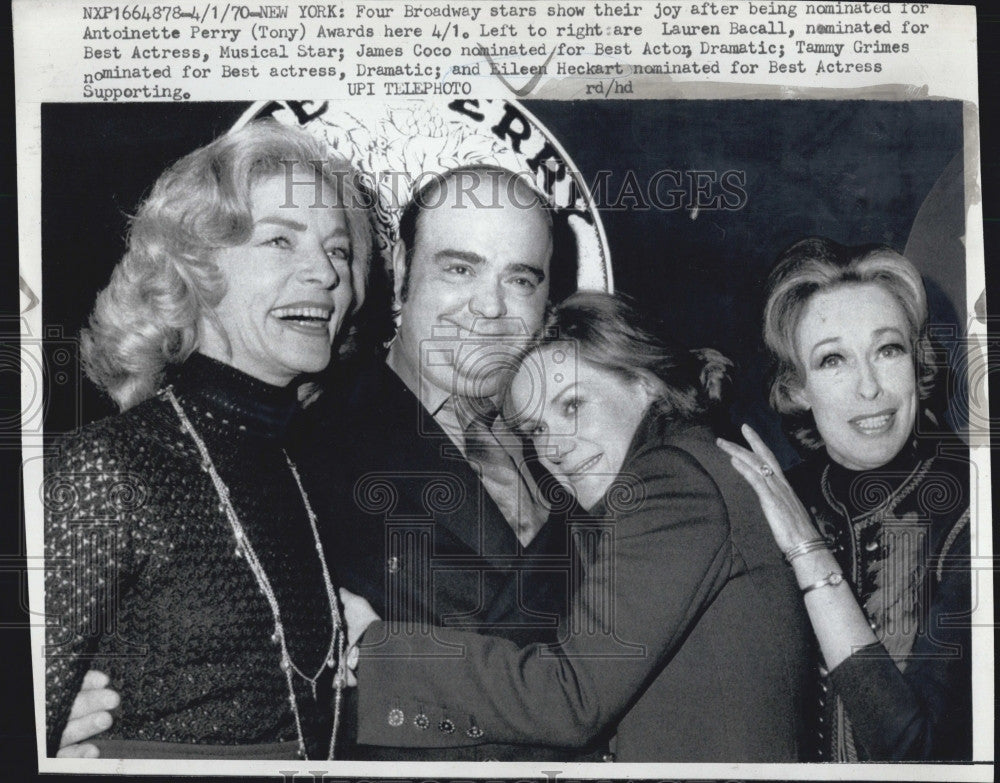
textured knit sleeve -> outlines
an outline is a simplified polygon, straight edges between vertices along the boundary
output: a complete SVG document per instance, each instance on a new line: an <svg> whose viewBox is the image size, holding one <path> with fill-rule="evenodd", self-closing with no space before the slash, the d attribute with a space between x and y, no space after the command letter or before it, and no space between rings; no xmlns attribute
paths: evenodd
<svg viewBox="0 0 1000 783"><path fill-rule="evenodd" d="M132 554L128 544L130 519L147 492L142 480L124 470L103 439L81 435L63 443L58 456L46 462L43 492L45 523L45 607L46 735L49 756L55 754L72 705L101 640L105 640L107 651L114 655L116 610L126 588Z"/></svg>
<svg viewBox="0 0 1000 783"><path fill-rule="evenodd" d="M952 528L941 557L934 559L927 575L929 602L919 621L924 623L901 672L881 644L876 643L854 653L831 672L832 683L843 701L857 738L872 760L971 759L971 707L968 697L971 691L970 586L968 512Z"/></svg>
<svg viewBox="0 0 1000 783"><path fill-rule="evenodd" d="M376 623L366 632L359 674L359 739L360 743L416 747L466 745L482 741L570 747L584 745L621 718L645 684L671 655L728 578L731 565L728 518L722 498L710 476L683 450L659 445L640 453L609 493L607 502L614 522L587 528L578 542L587 572L570 608L569 633L559 646L533 645L521 648L507 639L440 629L429 635L396 633L384 623ZM448 704L460 725L452 732L446 719L437 731L424 731L423 720L402 720L402 715L421 715Z"/></svg>

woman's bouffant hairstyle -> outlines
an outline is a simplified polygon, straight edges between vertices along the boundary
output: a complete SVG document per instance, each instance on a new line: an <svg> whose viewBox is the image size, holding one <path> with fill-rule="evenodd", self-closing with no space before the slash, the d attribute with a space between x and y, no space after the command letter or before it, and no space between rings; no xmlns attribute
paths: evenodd
<svg viewBox="0 0 1000 783"><path fill-rule="evenodd" d="M813 295L845 285L876 284L897 300L905 314L909 327L909 341L914 359L920 400L927 399L933 387L936 368L935 352L927 335L928 308L922 277L910 261L887 246L873 244L854 246L844 246L825 238L811 237L797 242L780 255L768 278L763 323L763 338L773 358L770 386L771 406L784 417L787 431L806 449L815 450L824 446L811 413L793 400L793 393L804 385L804 371L796 350L796 333L807 304Z"/></svg>
<svg viewBox="0 0 1000 783"><path fill-rule="evenodd" d="M212 260L214 251L246 242L252 234L251 189L263 179L277 175L293 177L292 165L309 165L337 193L337 205L344 210L351 241L352 277L356 310L363 301L372 250L372 229L363 191L349 162L329 152L325 144L307 133L266 118L226 134L177 161L160 176L130 222L126 252L113 271L109 285L99 294L88 327L81 333L83 366L88 376L124 410L151 396L161 383L166 366L183 362L199 345L199 318L208 316L225 294L222 278ZM319 204L320 189L298 176L294 181L294 195Z"/></svg>
<svg viewBox="0 0 1000 783"><path fill-rule="evenodd" d="M672 344L663 337L658 324L638 311L625 296L600 292L577 292L552 309L541 331L528 347L524 357L543 346L573 340L578 357L616 375L627 383L642 380L652 385L657 395L654 403L660 415L678 422L714 423L714 414L723 402L730 383L729 373L732 363L720 353L712 349L687 350Z"/></svg>

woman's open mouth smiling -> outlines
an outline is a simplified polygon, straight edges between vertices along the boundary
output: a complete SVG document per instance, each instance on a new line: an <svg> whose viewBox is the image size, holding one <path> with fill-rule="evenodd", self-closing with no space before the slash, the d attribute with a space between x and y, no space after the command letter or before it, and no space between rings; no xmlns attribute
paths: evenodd
<svg viewBox="0 0 1000 783"><path fill-rule="evenodd" d="M896 409L892 409L866 416L861 416L855 417L850 420L850 424L864 435L878 435L887 432L892 428L895 418Z"/></svg>
<svg viewBox="0 0 1000 783"><path fill-rule="evenodd" d="M271 315L295 330L310 334L327 333L329 324L334 310L329 306L310 304L294 304L287 306L276 308L271 311Z"/></svg>

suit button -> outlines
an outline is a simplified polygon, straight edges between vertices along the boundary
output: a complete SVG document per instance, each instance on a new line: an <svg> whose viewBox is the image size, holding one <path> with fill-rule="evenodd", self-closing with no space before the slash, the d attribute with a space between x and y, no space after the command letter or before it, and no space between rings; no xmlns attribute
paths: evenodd
<svg viewBox="0 0 1000 783"><path fill-rule="evenodd" d="M601 762L611 763L616 761L616 755L611 752L606 752L601 755Z"/></svg>
<svg viewBox="0 0 1000 783"><path fill-rule="evenodd" d="M417 714L414 718L414 724L418 729L425 730L429 727L430 722L428 716L422 712Z"/></svg>
<svg viewBox="0 0 1000 783"><path fill-rule="evenodd" d="M394 708L389 711L387 719L388 725L394 727L398 727L402 725L404 721L404 716L403 711L397 708Z"/></svg>
<svg viewBox="0 0 1000 783"><path fill-rule="evenodd" d="M439 722L438 727L440 732L446 734L452 734L455 730L455 726L453 721L447 718L445 718Z"/></svg>
<svg viewBox="0 0 1000 783"><path fill-rule="evenodd" d="M400 559L396 556L390 556L387 561L387 568L389 572L393 574L398 572L400 568Z"/></svg>

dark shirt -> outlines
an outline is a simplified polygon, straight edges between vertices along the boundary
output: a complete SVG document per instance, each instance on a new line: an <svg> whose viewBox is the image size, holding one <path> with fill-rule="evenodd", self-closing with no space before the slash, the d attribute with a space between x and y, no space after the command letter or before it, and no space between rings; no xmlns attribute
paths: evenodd
<svg viewBox="0 0 1000 783"><path fill-rule="evenodd" d="M122 700L108 738L208 744L257 744L298 739L274 629L272 612L244 558L237 556L234 534L194 445L167 399L154 397L115 417L92 424L60 443L58 455L46 464L46 679L48 751L54 754L85 672L92 668L108 673ZM311 676L321 670L317 699L303 677L293 678L309 755L326 758L330 723L330 669L324 667L332 632L331 613L315 543L301 497L281 447L287 425L296 408L295 391L266 384L196 353L171 378L173 389L231 493L231 501L277 596L292 663Z"/></svg>

